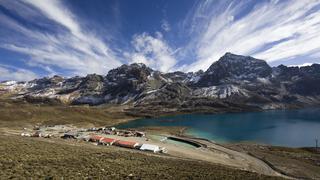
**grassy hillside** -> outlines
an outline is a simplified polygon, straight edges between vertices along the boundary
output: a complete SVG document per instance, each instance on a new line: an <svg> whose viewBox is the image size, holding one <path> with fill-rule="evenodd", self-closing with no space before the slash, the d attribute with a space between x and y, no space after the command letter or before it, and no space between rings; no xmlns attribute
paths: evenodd
<svg viewBox="0 0 320 180"><path fill-rule="evenodd" d="M112 146L108 147L94 146L90 144L78 142L68 142L61 140L51 140L36 138L24 138L13 136L0 136L0 179L8 179L15 178L19 179L32 177L36 179L61 179L61 177L68 179L75 179L84 178L95 179L99 178L108 179L281 179L279 178L265 176L254 173L238 170L204 162L184 160L166 156L156 156L150 153L146 154L141 152L124 149L120 149Z"/></svg>
<svg viewBox="0 0 320 180"><path fill-rule="evenodd" d="M268 146L253 144L231 144L226 146L235 150L245 152L262 160L266 162L272 167L278 171L289 176L298 178L299 179L320 179L320 152L315 152L315 148L290 148L282 147Z"/></svg>
<svg viewBox="0 0 320 180"><path fill-rule="evenodd" d="M59 124L73 124L81 126L96 125L98 126L111 125L133 118L132 116L127 116L122 110L126 107L119 106L109 107L105 106L101 107L77 106L52 105L42 104L30 104L22 101L12 100L2 97L0 100L0 127L21 128L25 126L38 124L37 123L50 125Z"/></svg>

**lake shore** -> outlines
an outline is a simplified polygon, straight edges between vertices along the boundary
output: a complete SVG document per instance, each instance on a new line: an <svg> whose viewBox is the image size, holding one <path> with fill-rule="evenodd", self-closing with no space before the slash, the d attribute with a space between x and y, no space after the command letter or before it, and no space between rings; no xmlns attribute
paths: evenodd
<svg viewBox="0 0 320 180"><path fill-rule="evenodd" d="M260 144L268 144L276 146L297 147L308 147L315 146L315 138L320 136L318 129L320 129L320 108L306 108L305 109L285 110L274 110L259 112L240 112L212 114L187 114L181 115L163 116L156 118L142 118L118 125L119 128L137 128L146 126L164 126L168 127L173 126L183 126L189 128L184 130L184 136L186 134L212 140L222 143L251 141Z"/></svg>

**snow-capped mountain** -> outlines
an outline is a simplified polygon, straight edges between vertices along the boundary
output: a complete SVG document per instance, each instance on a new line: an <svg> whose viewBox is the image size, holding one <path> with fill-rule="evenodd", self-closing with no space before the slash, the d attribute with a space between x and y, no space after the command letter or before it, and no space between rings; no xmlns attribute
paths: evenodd
<svg viewBox="0 0 320 180"><path fill-rule="evenodd" d="M55 76L48 78L37 79L29 82L21 82L9 81L0 83L0 93L10 93L12 98L19 98L34 103L53 103L98 105L103 104L126 104L140 112L163 111L163 112L180 111L190 112L205 111L211 112L219 110L230 111L228 110L265 109L284 108L320 105L320 64L315 64L304 67L287 67L283 65L271 68L265 61L246 56L243 56L227 53L211 65L205 72L201 71L194 73L175 72L167 73L163 73L152 69L143 64L139 64L123 65L110 71L106 76L91 74L84 77L63 78L59 76Z"/></svg>

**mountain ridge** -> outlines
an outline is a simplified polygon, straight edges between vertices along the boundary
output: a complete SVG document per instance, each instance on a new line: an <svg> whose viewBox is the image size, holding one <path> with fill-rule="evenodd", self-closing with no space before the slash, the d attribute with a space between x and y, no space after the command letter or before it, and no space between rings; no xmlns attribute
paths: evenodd
<svg viewBox="0 0 320 180"><path fill-rule="evenodd" d="M320 106L320 64L315 64L305 67L289 67L282 65L275 67L270 67L265 61L248 56L235 55L231 53L227 53L215 62L205 71L192 72L186 73L178 71L176 72L164 73L152 69L141 63L136 63L128 65L123 65L117 68L111 70L105 75L90 74L84 77L78 77L66 78L58 76L54 76L50 78L45 77L27 82L19 82L9 81L0 83L0 93L11 93L11 98L22 99L32 103L60 103L72 105L87 104L91 105L112 104L130 105L132 112L151 113L155 113L159 111L168 112L204 112L237 111L256 109L273 109L312 106Z"/></svg>

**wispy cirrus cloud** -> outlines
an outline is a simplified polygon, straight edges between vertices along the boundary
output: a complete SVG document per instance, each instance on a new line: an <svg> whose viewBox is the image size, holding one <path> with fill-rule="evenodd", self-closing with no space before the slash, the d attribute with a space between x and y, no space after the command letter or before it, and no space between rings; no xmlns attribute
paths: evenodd
<svg viewBox="0 0 320 180"><path fill-rule="evenodd" d="M36 24L39 28L34 28L27 24L22 23L6 14L0 14L1 24L14 32L14 38L10 38L4 37L0 38L1 43L1 47L13 51L30 56L30 63L34 66L44 67L53 66L70 71L70 75L84 75L90 73L97 73L104 74L109 70L121 64L120 60L109 46L90 29L81 25L74 14L65 7L62 1L27 0L27 1L18 1L12 2L19 6L14 6L9 2L1 2L1 5L13 11L15 15L32 24ZM32 22L44 16L45 22ZM49 25L48 29L54 32L49 32L44 29ZM25 10L30 13L26 14ZM27 18L30 14L31 18ZM19 16L24 14L24 17Z"/></svg>
<svg viewBox="0 0 320 180"><path fill-rule="evenodd" d="M282 1L270 0L257 2L251 1L212 1L209 0L199 3L184 22L184 28L189 29L189 33L193 36L191 43L192 44L186 47L194 49L197 60L186 67L187 70L207 69L212 63L217 60L226 52L231 52L239 54L250 55L266 60L270 63L289 59L293 59L299 56L311 56L320 50L320 17L320 1L316 0L308 0L304 1L294 0L286 0Z"/></svg>
<svg viewBox="0 0 320 180"><path fill-rule="evenodd" d="M176 50L173 50L167 43L163 38L163 35L159 32L157 32L155 36L152 36L146 33L143 33L139 35L135 35L133 38L132 42L131 42L134 49L132 53L127 53L123 54L130 60L130 63L143 63L152 68L159 70L163 72L166 72L174 70L174 66L176 65L177 61L174 56Z"/></svg>
<svg viewBox="0 0 320 180"><path fill-rule="evenodd" d="M51 75L58 74L67 76L84 75L91 73L105 74L111 69L124 63L141 62L153 68L164 72L177 70L188 71L206 70L211 64L227 52L245 55L249 55L266 60L273 65L284 63L288 65L298 65L313 62L320 62L320 0L260 0L212 0L196 1L184 19L177 19L173 12L160 9L162 15L156 23L146 18L144 22L131 21L130 17L123 17L123 10L131 11L132 9L121 9L123 2L117 2L110 12L105 15L106 9L96 8L102 4L93 5L93 11L100 10L100 13L81 16L85 5L75 8L78 4L70 1L54 0L28 0L0 1L0 51L4 49L8 51L24 56L19 62L9 63L1 59L1 64L15 64L24 69L4 68L10 73L23 70L31 72L36 67L46 72L41 74ZM114 22L102 19L114 13ZM138 13L136 14L144 17L148 14ZM144 30L143 26L147 26Z"/></svg>

